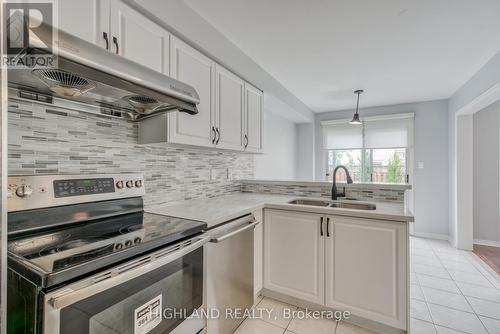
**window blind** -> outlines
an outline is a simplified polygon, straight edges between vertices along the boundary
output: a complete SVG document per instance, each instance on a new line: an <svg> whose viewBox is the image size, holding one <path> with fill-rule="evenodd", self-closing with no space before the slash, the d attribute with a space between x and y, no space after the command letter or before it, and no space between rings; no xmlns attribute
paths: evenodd
<svg viewBox="0 0 500 334"><path fill-rule="evenodd" d="M364 123L364 132L365 148L388 148L411 147L413 146L412 138L413 138L412 130L413 126L413 117L404 117L406 118L383 119L375 120L367 119Z"/></svg>
<svg viewBox="0 0 500 334"><path fill-rule="evenodd" d="M349 120L339 120L322 122L323 138L323 148L327 150L358 149L393 148L413 147L413 124L414 116L411 112L407 114L400 114L369 117L363 118L363 125L355 125L349 124Z"/></svg>
<svg viewBox="0 0 500 334"><path fill-rule="evenodd" d="M334 124L329 124L323 125L323 145L324 149L359 149L363 148L363 130L362 126L357 126L349 124L348 121Z"/></svg>

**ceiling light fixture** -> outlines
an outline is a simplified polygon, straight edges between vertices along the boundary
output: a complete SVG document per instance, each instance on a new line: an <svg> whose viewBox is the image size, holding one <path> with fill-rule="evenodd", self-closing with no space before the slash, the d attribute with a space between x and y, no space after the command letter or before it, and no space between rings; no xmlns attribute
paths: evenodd
<svg viewBox="0 0 500 334"><path fill-rule="evenodd" d="M358 110L359 112L359 102L360 94L364 92L363 90L355 90L354 93L357 94L357 99L356 110L352 120L349 123L349 124L358 125L362 124L362 121L360 120Z"/></svg>

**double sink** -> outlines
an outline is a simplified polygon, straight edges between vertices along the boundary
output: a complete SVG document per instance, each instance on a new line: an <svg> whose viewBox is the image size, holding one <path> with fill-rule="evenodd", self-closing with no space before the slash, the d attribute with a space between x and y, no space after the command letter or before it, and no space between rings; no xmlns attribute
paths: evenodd
<svg viewBox="0 0 500 334"><path fill-rule="evenodd" d="M345 209L366 210L376 210L376 204L358 202L360 203L351 202L335 201L309 199L296 199L287 203L298 205L315 206L324 207L341 208Z"/></svg>

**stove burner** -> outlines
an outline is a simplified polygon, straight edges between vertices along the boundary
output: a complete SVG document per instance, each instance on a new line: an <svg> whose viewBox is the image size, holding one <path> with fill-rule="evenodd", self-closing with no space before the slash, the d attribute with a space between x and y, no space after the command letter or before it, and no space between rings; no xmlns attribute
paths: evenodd
<svg viewBox="0 0 500 334"><path fill-rule="evenodd" d="M49 247L41 249L38 254L40 257L61 252L68 250L77 248L82 247L86 245L100 241L106 239L101 237L87 237L89 238L72 239L65 242L55 247Z"/></svg>

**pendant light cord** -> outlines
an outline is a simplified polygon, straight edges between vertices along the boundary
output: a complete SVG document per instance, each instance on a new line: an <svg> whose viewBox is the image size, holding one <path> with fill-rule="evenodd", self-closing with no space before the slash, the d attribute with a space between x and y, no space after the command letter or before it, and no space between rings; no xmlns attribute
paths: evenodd
<svg viewBox="0 0 500 334"><path fill-rule="evenodd" d="M357 101L356 110L356 114L358 114L359 105L359 101L361 92L358 91L357 94Z"/></svg>

